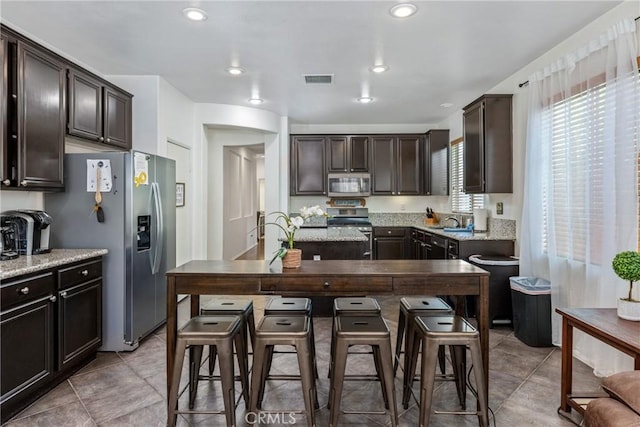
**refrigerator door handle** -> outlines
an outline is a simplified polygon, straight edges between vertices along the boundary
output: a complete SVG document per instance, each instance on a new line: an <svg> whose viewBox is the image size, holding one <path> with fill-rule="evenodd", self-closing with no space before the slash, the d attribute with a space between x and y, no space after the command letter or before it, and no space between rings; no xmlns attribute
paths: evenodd
<svg viewBox="0 0 640 427"><path fill-rule="evenodd" d="M159 184L154 181L155 189L156 213L156 248L153 273L155 274L159 272L161 263L164 243L164 222L162 206L162 196Z"/></svg>
<svg viewBox="0 0 640 427"><path fill-rule="evenodd" d="M155 215L152 215L155 221L154 226L154 231L152 249L149 253L149 259L151 267L151 273L156 274L159 270L159 255L162 249L161 230L161 213L159 201L159 190L156 182L152 182L150 186L151 194L151 201L150 199L152 214L155 209Z"/></svg>

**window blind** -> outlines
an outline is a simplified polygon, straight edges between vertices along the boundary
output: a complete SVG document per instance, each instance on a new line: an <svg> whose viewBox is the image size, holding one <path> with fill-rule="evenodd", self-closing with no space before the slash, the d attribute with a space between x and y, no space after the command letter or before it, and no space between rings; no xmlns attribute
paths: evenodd
<svg viewBox="0 0 640 427"><path fill-rule="evenodd" d="M460 213L472 213L474 208L484 208L484 198L482 194L477 194L469 195L464 193L463 180L464 144L463 137L451 142L450 153L451 163L450 167L451 173L451 187L452 211Z"/></svg>
<svg viewBox="0 0 640 427"><path fill-rule="evenodd" d="M551 138L550 165L551 180L545 188L543 196L543 212L548 213L551 208L555 213L551 216L544 214L543 249L548 250L549 235L553 232L556 255L593 264L601 264L601 249L603 233L610 224L605 224L606 213L607 208L604 203L604 184L605 168L611 168L611 154L605 153L606 139L614 137L605 127L605 119L612 112L607 110L607 90L627 90L630 85L618 85L614 82L601 84L553 104L543 112L543 132L549 132ZM547 223L546 218L554 218L554 223ZM633 159L633 152L626 158Z"/></svg>

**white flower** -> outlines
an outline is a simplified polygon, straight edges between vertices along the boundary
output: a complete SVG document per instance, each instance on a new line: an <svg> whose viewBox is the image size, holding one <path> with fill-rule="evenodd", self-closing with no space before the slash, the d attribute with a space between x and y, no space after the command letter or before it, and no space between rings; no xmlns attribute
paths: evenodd
<svg viewBox="0 0 640 427"><path fill-rule="evenodd" d="M305 221L303 217L299 216L295 217L290 218L291 224L291 226L295 229L299 228L303 225L304 221Z"/></svg>
<svg viewBox="0 0 640 427"><path fill-rule="evenodd" d="M303 206L300 210L301 215L305 220L311 217L318 216L324 216L324 213L322 209L317 205L310 207Z"/></svg>

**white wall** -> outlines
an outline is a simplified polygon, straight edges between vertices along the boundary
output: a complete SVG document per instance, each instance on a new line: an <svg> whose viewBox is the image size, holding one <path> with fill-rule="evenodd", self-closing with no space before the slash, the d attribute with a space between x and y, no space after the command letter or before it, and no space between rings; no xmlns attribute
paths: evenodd
<svg viewBox="0 0 640 427"><path fill-rule="evenodd" d="M530 74L543 68L559 58L585 45L591 40L599 36L620 19L627 18L634 19L640 15L640 1L628 1L616 7L524 67L492 88L486 93L513 93L513 194L493 194L486 196L487 207L491 209L491 216L501 218L517 220L517 236L519 241L520 235L519 221L522 215L522 211L524 180L524 162L527 118L528 86L519 89L518 84L528 80ZM462 110L455 112L438 126L442 128L449 128L451 141L462 136ZM504 216L496 216L496 202L504 202Z"/></svg>
<svg viewBox="0 0 640 427"><path fill-rule="evenodd" d="M195 221L200 231L195 239L200 251L208 259L223 259L224 215L224 201L223 145L239 145L234 143L241 141L240 145L252 145L247 141L261 142L265 143L265 163L269 170L265 172L266 192L266 210L271 211L280 209L287 204L286 198L289 194L281 195L283 173L288 182L288 169L282 170L281 152L287 153L287 146L282 147L283 141L288 141L288 137L280 137L282 118L270 112L253 108L218 104L196 104L196 127L199 133L196 149L199 156L194 173L194 190L203 197L196 197ZM266 235L265 245L269 248L277 244L277 234Z"/></svg>

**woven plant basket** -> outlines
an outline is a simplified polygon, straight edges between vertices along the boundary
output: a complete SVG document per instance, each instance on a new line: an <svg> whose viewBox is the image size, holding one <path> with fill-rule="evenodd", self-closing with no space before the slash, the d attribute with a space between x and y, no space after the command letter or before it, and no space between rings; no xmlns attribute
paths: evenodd
<svg viewBox="0 0 640 427"><path fill-rule="evenodd" d="M288 249L286 254L282 259L282 264L283 268L299 268L301 265L301 261L302 249Z"/></svg>

